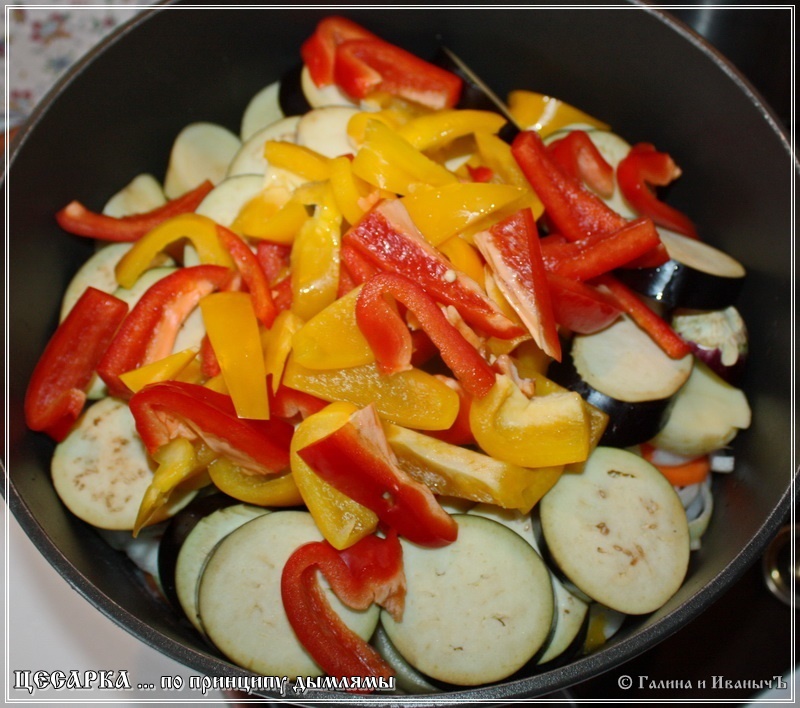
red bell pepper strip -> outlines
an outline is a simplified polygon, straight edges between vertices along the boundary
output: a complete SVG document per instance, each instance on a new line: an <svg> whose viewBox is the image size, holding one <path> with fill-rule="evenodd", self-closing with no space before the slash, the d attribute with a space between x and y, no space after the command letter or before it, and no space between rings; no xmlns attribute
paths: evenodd
<svg viewBox="0 0 800 708"><path fill-rule="evenodd" d="M340 16L328 16L319 22L314 32L301 46L300 53L314 83L320 88L334 83L334 69L336 48L345 41L353 39L378 39L378 37L353 21Z"/></svg>
<svg viewBox="0 0 800 708"><path fill-rule="evenodd" d="M215 452L254 474L271 475L285 470L289 464L289 449L294 426L281 419L255 420L238 418L231 397L197 384L172 381L166 381L146 386L131 397L129 405L135 420L137 430L150 455L175 438L181 437L193 441L199 439Z"/></svg>
<svg viewBox="0 0 800 708"><path fill-rule="evenodd" d="M26 391L24 406L26 422L30 429L45 432L58 442L64 438L82 411L86 398L86 391L98 364L128 311L128 303L92 287L88 287L53 334L34 369Z"/></svg>
<svg viewBox="0 0 800 708"><path fill-rule="evenodd" d="M475 167L468 165L466 165L468 171L471 179L473 182L484 183L490 182L494 176L493 170L487 166L480 165Z"/></svg>
<svg viewBox="0 0 800 708"><path fill-rule="evenodd" d="M279 312L291 309L293 298L293 293L291 285L291 277L287 276L275 284L271 290L274 304Z"/></svg>
<svg viewBox="0 0 800 708"><path fill-rule="evenodd" d="M201 367L201 372L205 378L212 378L218 376L221 372L221 367L217 358L209 337L206 333L201 341L199 356Z"/></svg>
<svg viewBox="0 0 800 708"><path fill-rule="evenodd" d="M591 334L601 330L612 323L621 315L622 311L609 296L589 284L569 278L565 278L549 271L546 276L550 287L555 318L559 325L577 334Z"/></svg>
<svg viewBox="0 0 800 708"><path fill-rule="evenodd" d="M611 275L607 274L597 278L594 282L608 290L615 303L638 324L669 357L677 359L682 358L691 352L689 344L679 336L667 322L652 310L629 288Z"/></svg>
<svg viewBox="0 0 800 708"><path fill-rule="evenodd" d="M114 217L91 211L78 201L73 201L56 213L56 219L61 228L74 235L115 242L134 242L163 222L181 214L193 212L215 185L207 180L196 188L148 212L121 217Z"/></svg>
<svg viewBox="0 0 800 708"><path fill-rule="evenodd" d="M426 547L439 547L456 541L458 530L456 522L441 507L428 487L414 480L398 467L395 456L388 444L374 403L353 414L347 423L329 435L299 450L298 455L326 481L343 493L375 512L382 523L410 541Z"/></svg>
<svg viewBox="0 0 800 708"><path fill-rule="evenodd" d="M495 303L482 292L479 285L464 273L454 270L450 261L426 241L411 220L402 202L397 199L389 199L378 204L343 236L344 248L353 247L379 269L404 275L418 284L437 301L454 306L466 322L486 334L503 339L510 339L523 334L524 330L503 314Z"/></svg>
<svg viewBox="0 0 800 708"><path fill-rule="evenodd" d="M277 314L277 309L273 300L267 276L257 257L243 239L230 230L218 224L217 233L222 245L229 253L241 275L247 290L251 296L256 317L267 329L271 328Z"/></svg>
<svg viewBox="0 0 800 708"><path fill-rule="evenodd" d="M602 197L609 198L614 194L614 169L604 158L588 134L582 130L572 130L564 137L549 144L548 149L551 155L565 173L577 180L581 180L591 189Z"/></svg>
<svg viewBox="0 0 800 708"><path fill-rule="evenodd" d="M657 151L652 144L640 143L633 146L627 156L622 159L617 167L617 178L621 193L627 202L642 216L650 217L656 224L691 238L698 238L696 227L690 219L680 211L657 199L649 185L666 186L679 177L681 172L669 154Z"/></svg>
<svg viewBox="0 0 800 708"><path fill-rule="evenodd" d="M353 282L357 285L363 284L380 270L350 244L344 243L340 251L340 255L342 266L346 270Z"/></svg>
<svg viewBox="0 0 800 708"><path fill-rule="evenodd" d="M363 99L375 92L384 92L417 103L435 110L452 108L459 102L463 83L459 76L428 62L397 46L379 39L352 39L344 42L337 47L335 56L334 79L337 86L345 93L354 99Z"/></svg>
<svg viewBox="0 0 800 708"><path fill-rule="evenodd" d="M413 343L410 331L396 309L395 300L400 302L412 312L419 322L422 329L430 338L439 351L443 360L467 392L478 397L485 396L495 383L494 372L482 356L449 321L435 301L415 282L397 273L378 273L364 284L356 302L356 319L358 326L374 353L380 371L387 375L412 368Z"/></svg>
<svg viewBox="0 0 800 708"><path fill-rule="evenodd" d="M111 396L129 397L131 392L120 378L121 374L165 357L170 354L181 325L204 296L227 286L232 276L231 269L210 264L179 269L158 281L147 290L124 320L97 367L98 373L108 387Z"/></svg>
<svg viewBox="0 0 800 708"><path fill-rule="evenodd" d="M288 420L293 419L298 415L303 419L325 408L330 403L310 394L279 384L277 390L273 394L272 385L268 389L270 412L280 418Z"/></svg>
<svg viewBox="0 0 800 708"><path fill-rule="evenodd" d="M561 347L535 221L531 210L526 208L488 229L475 235L473 239L495 275L498 286L521 319L539 347L547 354L557 360L561 360Z"/></svg>
<svg viewBox="0 0 800 708"><path fill-rule="evenodd" d="M600 239L589 239L561 244L552 244L542 248L545 266L547 270L568 278L579 280L589 280L623 266L651 252L661 244L661 240L652 221L648 218L642 218L628 223L622 228Z"/></svg>
<svg viewBox="0 0 800 708"><path fill-rule="evenodd" d="M306 543L294 551L285 564L281 578L281 597L286 615L299 641L325 673L335 678L358 677L390 678L395 673L375 649L346 626L341 618L331 607L317 577L318 571L325 577L336 596L348 607L364 610L374 602L386 608L398 622L402 617L405 601L406 584L402 561L402 548L396 535L390 532L385 540L373 535L367 536L345 550L337 551L326 541Z"/></svg>

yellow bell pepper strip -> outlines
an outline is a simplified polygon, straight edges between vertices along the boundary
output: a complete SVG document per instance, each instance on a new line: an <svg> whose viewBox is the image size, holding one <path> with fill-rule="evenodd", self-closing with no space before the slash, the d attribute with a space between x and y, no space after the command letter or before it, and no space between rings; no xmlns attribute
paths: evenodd
<svg viewBox="0 0 800 708"><path fill-rule="evenodd" d="M131 397L129 404L139 434L146 449L151 455L175 438L187 438L190 442L201 440L218 455L222 455L251 473L269 476L286 470L289 464L289 448L294 426L276 417L268 421L238 418L231 397L197 384L169 381L149 385Z"/></svg>
<svg viewBox="0 0 800 708"><path fill-rule="evenodd" d="M477 154L482 164L489 168L494 176L502 183L525 189L530 189L530 185L512 154L510 145L499 137L490 133L479 131L475 135ZM538 218L544 209L540 203L538 209L534 208L534 214Z"/></svg>
<svg viewBox="0 0 800 708"><path fill-rule="evenodd" d="M521 319L535 341L548 355L557 360L561 361L561 347L535 221L531 209L526 209L474 236L475 242L494 274L498 287Z"/></svg>
<svg viewBox="0 0 800 708"><path fill-rule="evenodd" d="M511 91L508 97L509 110L518 124L524 128L529 128L536 131L544 138L562 128L572 124L587 124L602 130L610 129L609 125L558 99L539 93L523 90Z"/></svg>
<svg viewBox="0 0 800 708"><path fill-rule="evenodd" d="M215 265L200 265L177 270L154 283L142 296L120 326L97 367L98 374L107 385L110 395L128 398L131 392L120 378L123 373L164 358L171 354L180 326L203 298L214 291L228 286L233 272L227 268Z"/></svg>
<svg viewBox="0 0 800 708"><path fill-rule="evenodd" d="M284 190L267 189L244 205L231 226L233 231L255 239L262 239L279 244L290 245L303 225L310 218L304 204L288 198L288 193L284 194Z"/></svg>
<svg viewBox="0 0 800 708"><path fill-rule="evenodd" d="M295 239L291 253L291 267L292 311L305 322L334 301L337 295L340 263L341 227L342 216L335 204L330 186L326 183L321 189L315 209L315 215L305 223Z"/></svg>
<svg viewBox="0 0 800 708"><path fill-rule="evenodd" d="M491 504L528 513L558 480L563 470L563 466L554 466L529 469L399 426L388 424L385 427L387 440L397 458L399 466L413 478L427 485L435 494Z"/></svg>
<svg viewBox="0 0 800 708"><path fill-rule="evenodd" d="M318 577L323 575L336 596L346 605L356 610L366 610L373 602L383 606L396 621L401 621L405 604L406 583L402 560L402 548L395 533L390 533L384 540L372 534L346 550L338 552L326 541L306 543L291 554L285 564L281 576L281 599L288 621L302 646L327 675L337 680L347 680L354 676L363 677L374 685L389 683L395 673L378 651L346 625L339 614L332 609ZM368 693L372 688L350 688L351 692Z"/></svg>
<svg viewBox="0 0 800 708"><path fill-rule="evenodd" d="M176 438L165 444L151 455L158 464L151 481L142 499L133 528L133 536L136 537L142 528L157 519L158 512L169 503L170 495L179 485L183 485L193 477L204 471L214 458L216 454L203 444L197 450L189 440L184 438Z"/></svg>
<svg viewBox="0 0 800 708"><path fill-rule="evenodd" d="M95 371L128 311L127 303L90 285L85 291L53 334L35 366L25 394L24 406L25 420L30 429L44 432L58 442L64 439L83 410L89 386Z"/></svg>
<svg viewBox="0 0 800 708"><path fill-rule="evenodd" d="M395 423L422 430L442 430L450 428L456 418L459 408L458 394L440 381L419 369L401 372L389 377L383 376L374 363L340 370L312 370L301 366L290 355L284 374L284 385L331 402L346 401L358 406L366 406L374 401L382 416Z"/></svg>
<svg viewBox="0 0 800 708"><path fill-rule="evenodd" d="M199 186L183 195L149 212L117 218L90 211L78 201L72 201L55 215L60 227L71 234L108 241L121 242L131 242L136 241L163 222L181 214L194 212L197 207L214 186L210 181L205 181Z"/></svg>
<svg viewBox="0 0 800 708"><path fill-rule="evenodd" d="M657 151L652 144L638 143L632 147L627 156L622 159L617 167L617 179L622 196L639 214L650 218L658 225L694 239L699 237L694 223L683 213L671 206L657 199L649 185L666 186L680 176L681 171L669 154Z"/></svg>
<svg viewBox="0 0 800 708"><path fill-rule="evenodd" d="M408 327L397 311L395 301L400 302L414 315L420 326L439 351L445 363L468 394L478 397L486 395L495 383L495 375L491 367L481 355L448 320L434 300L415 282L397 273L379 273L364 284L357 298L355 315L358 326L375 355L379 369L385 376L412 369L411 361L413 345Z"/></svg>
<svg viewBox="0 0 800 708"><path fill-rule="evenodd" d="M303 500L291 473L269 476L258 475L249 473L226 458L218 457L209 464L208 471L212 483L222 492L242 502L264 507L289 507L303 505Z"/></svg>
<svg viewBox="0 0 800 708"><path fill-rule="evenodd" d="M368 213L360 222L348 230L343 239L380 269L405 275L424 288L428 294L441 303L451 305L457 310L466 322L485 333L502 338L512 338L522 333L522 328L509 320L483 292L478 284L466 275L455 270L449 260L425 240L411 220L400 199L383 201Z"/></svg>
<svg viewBox="0 0 800 708"><path fill-rule="evenodd" d="M256 317L267 328L271 327L277 314L277 310L272 295L267 277L256 256L245 241L232 231L220 225L217 225L217 232L220 241L233 260L242 278L251 298Z"/></svg>
<svg viewBox="0 0 800 708"><path fill-rule="evenodd" d="M340 491L322 478L297 454L299 449L328 435L346 423L357 409L354 405L343 402L336 402L309 416L296 427L290 449L291 471L304 502L323 536L333 547L339 550L349 547L377 529L378 517L374 512Z"/></svg>
<svg viewBox="0 0 800 708"><path fill-rule="evenodd" d="M484 284L484 271L483 262L475 247L457 235L449 238L438 245L438 250L445 255L452 264L455 270L462 272L476 282L482 288Z"/></svg>
<svg viewBox="0 0 800 708"><path fill-rule="evenodd" d="M204 324L220 366L223 377L239 417L266 421L270 416L265 365L258 325L250 294L241 292L221 292L206 296L200 303Z"/></svg>
<svg viewBox="0 0 800 708"><path fill-rule="evenodd" d="M330 178L331 168L331 159L307 147L284 141L268 140L264 146L264 156L270 165L276 167L287 170L306 179L313 182L326 180Z"/></svg>
<svg viewBox="0 0 800 708"><path fill-rule="evenodd" d="M303 326L302 320L289 310L284 310L278 314L271 329L262 338L262 343L264 350L264 366L266 375L271 381L271 389L273 393L277 392L281 381L286 361L292 348L293 337L298 333Z"/></svg>
<svg viewBox="0 0 800 708"><path fill-rule="evenodd" d="M333 302L303 325L291 339L291 347L295 360L302 366L312 369L338 369L364 365L375 361L375 355L357 322L356 305L362 286L358 287Z"/></svg>
<svg viewBox="0 0 800 708"><path fill-rule="evenodd" d="M444 241L464 231L470 227L478 227L500 209L512 203L522 196L523 190L512 185L485 183L459 183L446 185L433 189L420 189L402 198L402 202L415 225L432 246L438 246Z"/></svg>
<svg viewBox="0 0 800 708"><path fill-rule="evenodd" d="M234 262L220 242L217 233L216 223L209 218L198 214L184 214L163 222L139 239L129 251L124 255L115 268L116 279L120 286L130 289L144 271L151 267L157 256L173 243L186 239L192 242L202 264L208 264L232 267Z"/></svg>
<svg viewBox="0 0 800 708"><path fill-rule="evenodd" d="M175 381L180 381L199 384L206 380L207 378L202 371L202 366L199 358L197 355L192 359L173 377Z"/></svg>
<svg viewBox="0 0 800 708"><path fill-rule="evenodd" d="M439 111L418 117L408 122L397 130L398 134L415 148L421 151L425 151L439 148L459 138L470 135L478 131L483 131L493 134L497 133L507 121L497 112L464 109L466 110L457 110Z"/></svg>
<svg viewBox="0 0 800 708"><path fill-rule="evenodd" d="M340 156L330 161L330 183L336 205L349 225L356 223L365 213L363 206L374 188L362 179L354 175L352 168L352 160L345 156Z"/></svg>
<svg viewBox="0 0 800 708"><path fill-rule="evenodd" d="M604 158L585 130L572 130L565 136L549 144L548 149L551 155L563 170L576 180L581 180L594 192L605 198L612 198L615 188L614 169Z"/></svg>
<svg viewBox="0 0 800 708"><path fill-rule="evenodd" d="M473 397L465 391L458 381L451 377L440 374L434 374L438 379L456 392L459 398L459 412L452 426L446 430L436 431L426 431L426 434L453 445L474 445L475 441L469 423L469 411Z"/></svg>
<svg viewBox="0 0 800 708"><path fill-rule="evenodd" d="M390 128L380 121L373 120L368 122L365 132L365 139L355 156L352 165L353 173L371 185L396 194L408 194L420 184L438 186L457 182L457 177L443 166L424 155L421 151L417 150Z"/></svg>
<svg viewBox="0 0 800 708"><path fill-rule="evenodd" d="M577 393L557 393L528 399L508 375L498 375L495 387L483 398L473 400L470 410L470 425L478 445L489 455L497 459L531 468L555 466L584 461L589 454L590 428L583 400Z"/></svg>
<svg viewBox="0 0 800 708"><path fill-rule="evenodd" d="M146 385L157 382L176 379L179 375L190 363L196 359L198 353L196 349L188 349L175 353L162 359L143 366L120 375L122 381L134 394Z"/></svg>
<svg viewBox="0 0 800 708"><path fill-rule="evenodd" d="M382 523L414 543L429 547L440 547L456 540L458 529L456 522L439 504L427 486L414 480L399 468L394 454L388 444L375 406L372 404L353 413L345 424L323 438L297 448L297 454L324 479L345 494L375 512Z"/></svg>

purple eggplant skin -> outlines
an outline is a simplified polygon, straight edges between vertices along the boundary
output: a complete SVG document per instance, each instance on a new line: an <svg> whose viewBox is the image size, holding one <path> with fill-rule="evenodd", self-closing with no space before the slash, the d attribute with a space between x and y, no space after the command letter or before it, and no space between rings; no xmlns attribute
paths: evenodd
<svg viewBox="0 0 800 708"><path fill-rule="evenodd" d="M676 310L672 316L672 325L675 330L689 345L694 355L725 381L733 385L741 379L748 356L749 344L747 328L737 309L731 306L721 310L702 311L694 310Z"/></svg>

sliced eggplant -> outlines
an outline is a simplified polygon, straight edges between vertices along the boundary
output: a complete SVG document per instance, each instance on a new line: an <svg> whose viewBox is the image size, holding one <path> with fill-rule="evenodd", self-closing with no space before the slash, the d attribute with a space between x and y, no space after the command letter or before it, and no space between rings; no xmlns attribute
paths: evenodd
<svg viewBox="0 0 800 708"><path fill-rule="evenodd" d="M577 335L573 338L569 355L551 365L547 374L557 383L579 393L588 402L609 415L609 421L601 441L603 445L626 447L646 441L655 436L664 424L674 397L688 379L692 369L693 359L691 354L679 359L671 359L628 316L623 316L604 329L589 335Z"/></svg>
<svg viewBox="0 0 800 708"><path fill-rule="evenodd" d="M168 199L173 199L198 186L205 180L209 180L216 185L226 176L230 162L243 145L239 137L221 125L207 122L197 122L186 126L177 136L172 146L164 182L164 192Z"/></svg>
<svg viewBox="0 0 800 708"><path fill-rule="evenodd" d="M279 88L279 106L285 115L302 115L312 109L312 108L302 89L301 77L305 67L302 62L296 64L287 70L281 78Z"/></svg>
<svg viewBox="0 0 800 708"><path fill-rule="evenodd" d="M580 590L599 603L625 614L645 614L660 608L681 586L688 567L690 539L686 513L675 490L657 469L638 455L618 448L599 447L594 450L581 474L564 475L540 503L542 528L549 553L560 569Z"/></svg>
<svg viewBox="0 0 800 708"><path fill-rule="evenodd" d="M300 87L311 109L321 108L331 106L345 106L357 109L358 105L345 94L341 90L337 85L333 84L323 87L317 87L311 78L310 73L307 67L303 66L300 75Z"/></svg>
<svg viewBox="0 0 800 708"><path fill-rule="evenodd" d="M670 258L666 263L653 268L621 268L615 271L617 277L637 292L660 302L669 308L689 308L707 310L722 309L734 303L742 287L746 273L741 263L726 253L704 242L684 236L659 227L658 232Z"/></svg>
<svg viewBox="0 0 800 708"><path fill-rule="evenodd" d="M731 306L722 310L703 311L682 309L673 313L671 323L674 330L690 345L695 356L702 361L726 381L733 383L741 377L748 356L748 335L745 323L735 307Z"/></svg>
<svg viewBox="0 0 800 708"><path fill-rule="evenodd" d="M279 120L285 116L281 108L279 99L280 83L276 81L264 87L253 96L245 109L242 118L240 130L240 139L245 142L261 129Z"/></svg>
<svg viewBox="0 0 800 708"><path fill-rule="evenodd" d="M267 141L271 140L289 142L296 142L296 131L300 116L287 116L259 130L244 143L231 161L227 171L227 177L245 174L265 175L267 167L267 162L264 156L264 146Z"/></svg>
<svg viewBox="0 0 800 708"><path fill-rule="evenodd" d="M183 543L175 563L175 590L180 606L190 621L199 632L204 633L198 612L197 597L199 584L205 565L213 550L222 539L246 523L264 514L269 513L267 509L246 504L237 504L219 509L198 521Z"/></svg>
<svg viewBox="0 0 800 708"><path fill-rule="evenodd" d="M739 389L726 382L702 362L697 361L686 384L677 395L664 426L652 440L654 446L688 457L694 457L710 453L729 444L740 430L748 428L751 422L751 410L745 394Z"/></svg>
<svg viewBox="0 0 800 708"><path fill-rule="evenodd" d="M111 197L103 208L103 214L117 218L134 214L147 212L166 204L166 199L162 186L152 174L140 174L121 190Z"/></svg>
<svg viewBox="0 0 800 708"><path fill-rule="evenodd" d="M402 541L407 590L403 620L396 623L387 612L382 612L381 623L393 645L414 668L435 680L458 685L475 685L500 680L512 674L534 656L550 635L554 605L549 571L532 546L502 524L476 515L455 515L459 528L458 540L447 546L433 550Z"/></svg>
<svg viewBox="0 0 800 708"><path fill-rule="evenodd" d="M372 644L384 660L395 672L395 686L401 692L413 694L426 694L435 693L441 690L430 682L407 662L389 639L383 627L379 624L371 640Z"/></svg>
<svg viewBox="0 0 800 708"><path fill-rule="evenodd" d="M350 106L328 106L314 109L302 116L297 127L297 143L328 157L332 158L354 152L354 148L350 141L347 130L348 122L360 109Z"/></svg>
<svg viewBox="0 0 800 708"><path fill-rule="evenodd" d="M118 287L115 272L116 265L132 246L132 243L112 243L96 251L80 268L72 278L63 296L59 320L63 320L86 289L90 286L107 293L113 293Z"/></svg>
<svg viewBox="0 0 800 708"><path fill-rule="evenodd" d="M223 539L211 555L201 577L198 595L199 616L207 636L220 651L237 665L265 675L286 676L293 680L298 676L320 676L322 671L298 641L283 609L280 586L283 567L291 554L300 546L323 538L310 514L303 511L275 511L248 522ZM373 633L380 617L377 604L364 611L355 611L343 605L328 587L327 596L333 609L354 632L367 641Z"/></svg>
<svg viewBox="0 0 800 708"><path fill-rule="evenodd" d="M136 431L134 419L126 403L116 398L104 398L89 407L66 438L56 446L51 467L53 483L57 493L67 508L77 517L98 528L114 530L132 530L142 498L152 479L151 462ZM154 520L154 524L171 516L190 501L197 492L189 492L176 495Z"/></svg>
<svg viewBox="0 0 800 708"><path fill-rule="evenodd" d="M182 610L175 586L175 568L180 550L188 536L200 520L219 509L239 503L236 499L221 493L212 493L198 496L169 520L161 538L158 551L158 574L163 592L167 598L177 610Z"/></svg>
<svg viewBox="0 0 800 708"><path fill-rule="evenodd" d="M223 180L206 196L196 209L196 213L206 216L222 226L230 227L233 223L243 207L264 188L264 181L263 176L254 174L239 174Z"/></svg>
<svg viewBox="0 0 800 708"><path fill-rule="evenodd" d="M544 664L554 660L563 654L573 645L577 648L577 641L585 627L585 621L588 611L588 603L570 592L551 571L551 579L555 603L553 628L551 634L536 659L537 664ZM515 510L505 510L491 504L478 504L468 512L494 520L514 531L533 547L537 554L541 555L534 528L534 523L530 513L524 514Z"/></svg>

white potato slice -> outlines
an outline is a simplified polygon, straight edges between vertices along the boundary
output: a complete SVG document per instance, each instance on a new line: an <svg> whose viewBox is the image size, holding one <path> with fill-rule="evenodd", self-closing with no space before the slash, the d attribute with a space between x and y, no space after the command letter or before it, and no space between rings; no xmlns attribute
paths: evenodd
<svg viewBox="0 0 800 708"><path fill-rule="evenodd" d="M262 176L254 174L239 174L225 179L210 192L197 207L196 212L211 219L222 226L230 227L245 204L255 197L264 187L264 180Z"/></svg>
<svg viewBox="0 0 800 708"><path fill-rule="evenodd" d="M103 214L117 218L147 212L164 205L167 201L161 185L152 174L140 174L121 190L111 197L103 208Z"/></svg>
<svg viewBox="0 0 800 708"><path fill-rule="evenodd" d="M56 446L51 468L54 487L62 501L74 515L97 528L115 530L129 530L133 528L141 501L152 479L153 470L145 449L136 431L134 419L126 403L110 396L95 403L89 407L66 438ZM187 492L172 502L154 519L154 523L175 513L189 502L196 492Z"/></svg>
<svg viewBox="0 0 800 708"><path fill-rule="evenodd" d="M198 186L206 180L210 180L215 185L222 181L226 174L231 161L242 146L240 138L224 127L213 123L205 122L196 122L185 127L179 134L173 144L164 181L164 192L168 199L173 199Z"/></svg>
<svg viewBox="0 0 800 708"><path fill-rule="evenodd" d="M347 131L348 124L353 115L361 111L357 108L342 106L330 106L311 110L302 117L297 127L297 144L308 148L328 157L332 158L354 152L354 148L350 141Z"/></svg>
<svg viewBox="0 0 800 708"><path fill-rule="evenodd" d="M240 666L265 675L287 676L292 680L298 676L320 676L322 671L299 642L286 616L281 598L281 581L282 571L290 555L300 546L323 538L312 517L307 511L273 511L250 521L228 535L217 546L207 563L200 582L198 597L199 616L208 637L226 657ZM355 611L343 605L328 588L327 596L331 606L349 627L365 640L371 636L377 625L379 614L377 604L364 611Z"/></svg>
<svg viewBox="0 0 800 708"><path fill-rule="evenodd" d="M458 538L453 544L438 548L426 548L401 540L407 583L406 601L402 622L395 622L385 610L381 614L381 622L391 642L408 662L419 671L435 679L458 685L477 685L500 680L514 673L538 652L551 632L554 607L549 570L530 544L505 526L487 518L471 514L454 516L459 525Z"/></svg>
<svg viewBox="0 0 800 708"><path fill-rule="evenodd" d="M264 175L267 168L267 161L264 155L264 145L269 140L295 143L296 139L296 131L300 120L300 116L289 116L281 119L259 130L246 141L233 157L227 171L227 176L230 177L242 174L251 174Z"/></svg>
<svg viewBox="0 0 800 708"><path fill-rule="evenodd" d="M266 86L255 94L251 99L243 113L240 130L240 139L245 142L261 129L281 119L284 115L279 103L280 82L276 81Z"/></svg>
<svg viewBox="0 0 800 708"><path fill-rule="evenodd" d="M645 614L660 608L681 586L688 567L690 540L687 518L682 504L673 487L657 469L634 453L619 448L597 447L589 458L582 473L564 475L539 503L543 533L550 555L567 578L592 599L617 611L629 614Z"/></svg>

